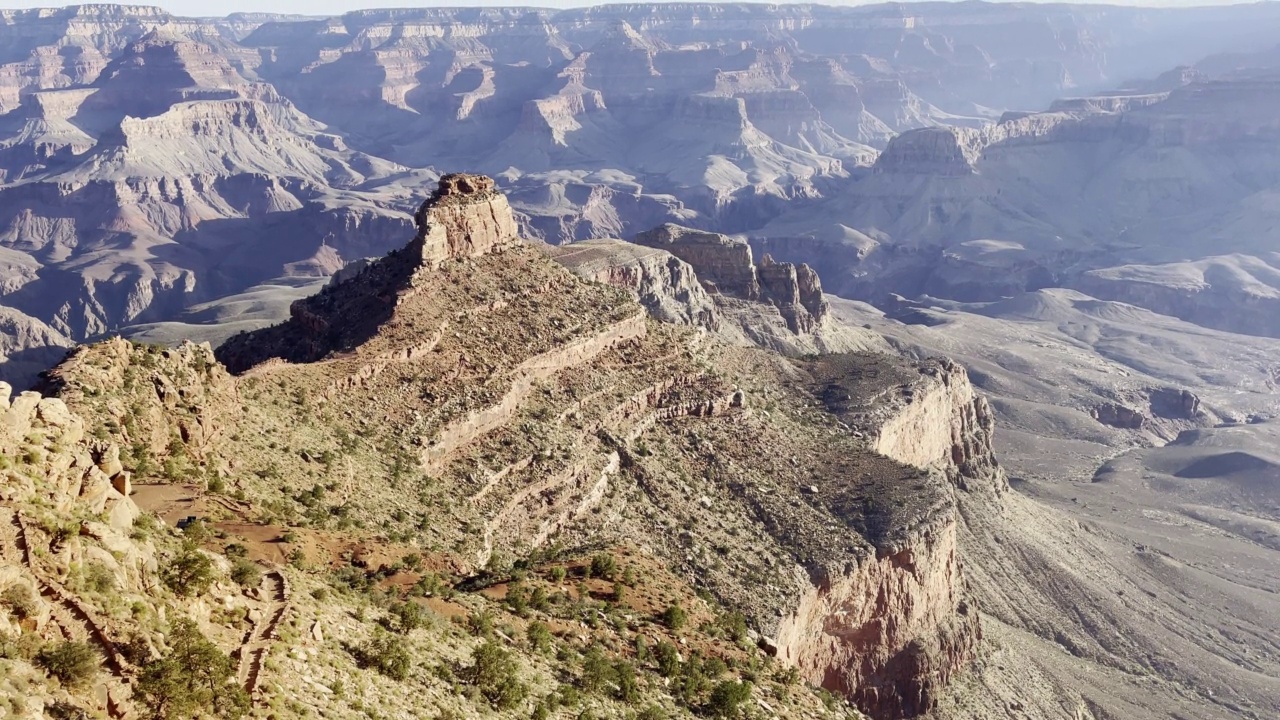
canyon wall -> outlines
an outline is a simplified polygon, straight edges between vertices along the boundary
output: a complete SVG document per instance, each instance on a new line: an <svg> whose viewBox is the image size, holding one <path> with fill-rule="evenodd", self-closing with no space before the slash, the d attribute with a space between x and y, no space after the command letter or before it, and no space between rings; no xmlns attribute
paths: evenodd
<svg viewBox="0 0 1280 720"><path fill-rule="evenodd" d="M548 249L552 257L580 277L625 288L635 293L641 304L656 318L663 321L704 327L711 330L719 329L720 319L716 306L703 287L692 266L669 252L612 239L594 239Z"/></svg>
<svg viewBox="0 0 1280 720"><path fill-rule="evenodd" d="M945 475L946 500L876 545L874 555L858 560L847 573L820 573L777 627L778 657L796 666L809 681L852 698L860 708L877 718L907 718L927 713L935 706L944 687L974 660L981 633L978 612L964 578L958 536L956 495L979 483L1000 493L1007 482L996 461L991 443L994 418L984 399L976 395L963 368L945 359L921 363L903 385L887 386L867 399L858 429L875 452L924 472Z"/></svg>

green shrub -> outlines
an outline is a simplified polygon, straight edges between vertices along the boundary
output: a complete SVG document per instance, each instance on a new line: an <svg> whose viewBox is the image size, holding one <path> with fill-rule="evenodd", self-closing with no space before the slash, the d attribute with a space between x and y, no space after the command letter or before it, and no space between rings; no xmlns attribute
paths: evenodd
<svg viewBox="0 0 1280 720"><path fill-rule="evenodd" d="M231 658L203 636L193 620L183 617L176 621L166 640L171 650L163 659L150 662L140 669L134 694L150 711L153 718L190 718L207 713L220 718L239 718L249 709L249 697L236 682L236 665Z"/></svg>
<svg viewBox="0 0 1280 720"><path fill-rule="evenodd" d="M256 587L261 583L262 572L258 565L243 558L237 558L233 563L230 575L233 581L244 587Z"/></svg>
<svg viewBox="0 0 1280 720"><path fill-rule="evenodd" d="M358 664L364 668L372 668L390 678L400 681L407 679L412 666L412 661L407 644L403 638L389 635L379 627L369 641L353 651Z"/></svg>
<svg viewBox="0 0 1280 720"><path fill-rule="evenodd" d="M711 657L705 663L703 669L705 674L710 678L715 679L724 674L727 670L727 665L720 657Z"/></svg>
<svg viewBox="0 0 1280 720"><path fill-rule="evenodd" d="M465 680L477 688L484 697L497 709L511 709L520 704L528 694L528 687L519 680L517 664L510 652L494 641L487 641L474 650L472 666L466 669L463 674Z"/></svg>
<svg viewBox="0 0 1280 720"><path fill-rule="evenodd" d="M492 615L487 609L477 613L473 613L468 616L468 625L472 633L477 636L489 638L493 633L494 623Z"/></svg>
<svg viewBox="0 0 1280 720"><path fill-rule="evenodd" d="M723 681L717 684L713 689L706 706L706 712L714 717L725 718L734 718L739 717L740 707L750 699L752 686L750 682Z"/></svg>
<svg viewBox="0 0 1280 720"><path fill-rule="evenodd" d="M529 606L529 598L528 591L521 583L513 582L508 585L505 602L513 613L520 616L526 616Z"/></svg>
<svg viewBox="0 0 1280 720"><path fill-rule="evenodd" d="M618 700L628 703L633 703L639 697L639 688L634 666L628 661L618 661L614 666L614 678L617 688L616 695Z"/></svg>
<svg viewBox="0 0 1280 720"><path fill-rule="evenodd" d="M748 630L745 615L740 612L730 612L720 618L719 624L732 639L739 644L744 644L748 638Z"/></svg>
<svg viewBox="0 0 1280 720"><path fill-rule="evenodd" d="M668 642L662 641L655 646L653 652L654 657L657 663L659 673L665 677L674 677L680 671L680 661L678 651L674 644Z"/></svg>
<svg viewBox="0 0 1280 720"><path fill-rule="evenodd" d="M167 565L162 571L162 580L172 591L183 597L197 596L206 593L214 580L214 563L206 554L187 544Z"/></svg>
<svg viewBox="0 0 1280 720"><path fill-rule="evenodd" d="M71 641L66 641L40 650L35 657L36 664L61 682L64 686L80 686L93 677L99 667L99 657L95 650L86 643Z"/></svg>
<svg viewBox="0 0 1280 720"><path fill-rule="evenodd" d="M677 632L683 628L687 621L687 613L677 602L667 607L661 615L661 622L673 631Z"/></svg>
<svg viewBox="0 0 1280 720"><path fill-rule="evenodd" d="M399 632L407 634L428 624L429 617L425 608L417 602L410 600L397 604L392 608L391 613L396 619Z"/></svg>
<svg viewBox="0 0 1280 720"><path fill-rule="evenodd" d="M636 716L636 720L667 720L668 715L660 706L654 705L650 705L639 712Z"/></svg>
<svg viewBox="0 0 1280 720"><path fill-rule="evenodd" d="M115 589L116 579L111 570L103 564L94 562L83 565L79 568L76 584L81 591L103 594Z"/></svg>
<svg viewBox="0 0 1280 720"><path fill-rule="evenodd" d="M527 637L530 647L537 652L544 653L550 649L552 644L552 636L547 625L541 622L536 621L529 624L527 631Z"/></svg>
<svg viewBox="0 0 1280 720"><path fill-rule="evenodd" d="M31 590L24 584L16 583L7 587L0 595L0 603L8 607L13 615L20 620L33 616L38 609Z"/></svg>
<svg viewBox="0 0 1280 720"><path fill-rule="evenodd" d="M550 601L545 589L539 586L534 588L530 594L528 602L529 607L537 611L544 612L549 609Z"/></svg>
<svg viewBox="0 0 1280 720"><path fill-rule="evenodd" d="M613 555L601 553L592 557L589 569L589 576L611 579L614 577L617 571L617 562Z"/></svg>
<svg viewBox="0 0 1280 720"><path fill-rule="evenodd" d="M590 693L599 693L614 681L614 669L606 659L600 646L593 644L584 655L581 674L578 685L584 691Z"/></svg>

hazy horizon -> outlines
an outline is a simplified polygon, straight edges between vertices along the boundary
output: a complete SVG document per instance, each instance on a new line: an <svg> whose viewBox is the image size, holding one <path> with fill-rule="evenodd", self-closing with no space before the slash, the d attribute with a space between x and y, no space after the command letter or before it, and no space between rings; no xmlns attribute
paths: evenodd
<svg viewBox="0 0 1280 720"><path fill-rule="evenodd" d="M629 0L604 0L600 2L580 2L573 0L539 0L532 2L493 2L486 0L458 0L447 2L400 2L380 0L235 0L212 2L201 0L162 0L154 2L93 3L89 2L43 2L35 0L28 2L0 1L0 10L48 8L96 4L155 6L177 15L209 17L219 17L242 12L260 12L320 16L339 15L348 11L366 9L448 7L540 7L561 9L625 3ZM1258 4L1233 0L1122 0L1110 2L1081 2L1077 0L982 0L988 2L1029 2L1043 4L1070 4L1126 6L1161 8ZM776 3L781 5L804 4L839 6L853 6L889 4L886 0L851 0L843 2L795 3ZM902 0L907 3L920 2L960 2L965 0ZM716 4L733 4L733 0L704 0Z"/></svg>

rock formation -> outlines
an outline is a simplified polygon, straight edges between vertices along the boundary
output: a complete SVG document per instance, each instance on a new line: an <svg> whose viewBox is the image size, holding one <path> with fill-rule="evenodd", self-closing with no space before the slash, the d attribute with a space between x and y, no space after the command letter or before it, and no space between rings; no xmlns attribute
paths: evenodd
<svg viewBox="0 0 1280 720"><path fill-rule="evenodd" d="M438 522L434 531L457 548L454 561L473 571L517 549L612 536L651 538L657 555L748 616L807 681L846 695L877 718L910 717L929 711L950 679L971 662L979 635L977 611L968 602L955 540L955 494L975 483L998 487L1004 482L990 452L991 417L958 367L941 361L914 366L876 354L832 355L786 367L777 355L700 339L686 327L717 317L689 267L673 253L615 241L593 241L548 251L591 283L576 278L532 246L501 235L512 218L483 177L447 176L422 210L419 234L407 246L296 306L291 321L231 339L216 352L241 379L316 399L339 427L376 418L398 447L412 448L424 473L470 501L467 516ZM767 261L754 267L748 247L712 236L673 248L703 262L730 259L716 267L719 291L756 292L756 305L804 311L825 309L812 271ZM827 402L821 416L792 423L752 409L752 388L786 388L784 377L798 372L808 381L772 400L797 409ZM719 564L691 549L727 544L742 558L758 558L767 568L765 586L739 563ZM675 513L694 517L689 535L676 537L653 519ZM652 324L620 288L681 323ZM394 490L365 486L356 503L362 507ZM281 471L299 461L274 454ZM709 501L689 502L680 484ZM745 362L758 375L739 374Z"/></svg>
<svg viewBox="0 0 1280 720"><path fill-rule="evenodd" d="M662 249L690 264L712 294L723 294L753 301L758 300L773 304L784 319L791 332L798 335L811 333L823 324L827 316L828 306L822 295L821 283L816 273L806 265L796 266L790 263L777 263L767 254L755 265L750 246L745 242L715 233L704 232L669 224L635 236L634 243Z"/></svg>
<svg viewBox="0 0 1280 720"><path fill-rule="evenodd" d="M551 257L580 277L625 288L635 293L643 306L655 317L663 321L703 327L715 331L721 326L717 308L690 264L666 251L611 239L594 239L551 248Z"/></svg>
<svg viewBox="0 0 1280 720"><path fill-rule="evenodd" d="M435 267L449 260L463 260L495 252L518 242L513 215L505 198L494 190L493 180L484 176L455 174L442 177L435 192L422 204L415 217L419 231L411 243L380 261L364 265L356 272L346 272L347 280L330 284L318 295L294 302L290 308L290 322L262 331L234 337L218 348L218 357L232 372L241 372L273 356L292 362L314 362L332 352L348 349L370 337L395 311L404 294L413 292L410 279L419 269Z"/></svg>
<svg viewBox="0 0 1280 720"><path fill-rule="evenodd" d="M438 263L444 260L479 256L518 240L515 222L505 196L496 192L493 180L483 176L451 173L440 178L438 187L423 204L415 216L418 232L414 245L420 245L421 260L425 263Z"/></svg>

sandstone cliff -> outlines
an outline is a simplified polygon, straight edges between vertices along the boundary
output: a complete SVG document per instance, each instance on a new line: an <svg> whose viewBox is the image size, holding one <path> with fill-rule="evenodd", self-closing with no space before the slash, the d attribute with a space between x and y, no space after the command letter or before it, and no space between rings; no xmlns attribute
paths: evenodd
<svg viewBox="0 0 1280 720"><path fill-rule="evenodd" d="M713 294L723 294L749 300L761 300L775 305L791 331L798 335L812 332L826 320L828 308L822 297L821 285L816 274L806 265L795 266L789 263L777 263L767 254L758 265L754 262L750 246L745 242L715 233L704 232L667 224L636 236L634 243L664 249L690 264Z"/></svg>
<svg viewBox="0 0 1280 720"><path fill-rule="evenodd" d="M655 317L664 321L703 327L713 331L719 329L721 324L716 306L696 275L691 265L666 251L610 239L594 239L550 249L551 257L583 278L626 288L637 294L641 304Z"/></svg>

